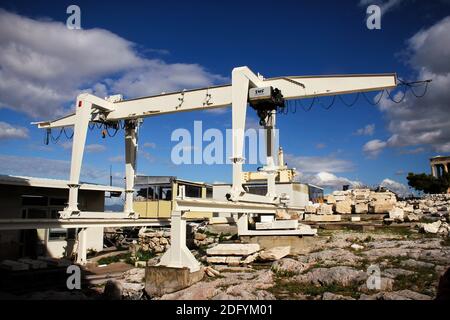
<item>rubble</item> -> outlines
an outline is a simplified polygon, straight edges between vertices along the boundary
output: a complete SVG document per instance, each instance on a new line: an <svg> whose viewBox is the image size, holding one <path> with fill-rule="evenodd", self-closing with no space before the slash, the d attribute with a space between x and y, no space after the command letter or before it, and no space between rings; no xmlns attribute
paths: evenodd
<svg viewBox="0 0 450 320"><path fill-rule="evenodd" d="M290 254L291 247L289 246L283 246L281 247L274 247L270 249L262 251L259 255L259 259L263 260L264 261L271 261L278 260Z"/></svg>
<svg viewBox="0 0 450 320"><path fill-rule="evenodd" d="M351 189L353 190L339 191L335 191L331 194L325 197L326 204L310 205L305 208L305 213L330 214L365 214L369 213L380 214L385 214L392 210L397 201L395 194L389 191L378 192L367 189ZM326 209L327 213L323 213Z"/></svg>
<svg viewBox="0 0 450 320"><path fill-rule="evenodd" d="M437 221L433 223L425 223L420 226L420 229L426 233L428 233L437 234L442 223L441 221Z"/></svg>
<svg viewBox="0 0 450 320"><path fill-rule="evenodd" d="M389 218L393 220L393 221L397 221L402 222L404 221L404 211L403 209L398 207L395 207L389 211Z"/></svg>
<svg viewBox="0 0 450 320"><path fill-rule="evenodd" d="M207 255L206 262L213 264L227 264L231 266L238 266L241 264L247 264L251 263L256 260L259 254L260 248L260 244L251 244L236 243L232 244L218 244L211 248L207 249Z"/></svg>
<svg viewBox="0 0 450 320"><path fill-rule="evenodd" d="M139 249L145 252L162 253L168 249L170 245L170 231L166 230L157 230L142 228L139 232L139 236L138 245Z"/></svg>

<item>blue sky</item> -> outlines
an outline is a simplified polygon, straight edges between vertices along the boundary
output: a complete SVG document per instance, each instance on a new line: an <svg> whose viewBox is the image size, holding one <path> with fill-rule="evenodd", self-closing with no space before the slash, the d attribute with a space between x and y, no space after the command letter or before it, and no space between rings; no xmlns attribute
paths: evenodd
<svg viewBox="0 0 450 320"><path fill-rule="evenodd" d="M448 1L423 1L403 0L373 1L385 9L380 30L367 30L365 20L368 1L148 1L46 1L34 2L14 0L1 2L0 20L19 27L0 30L0 97L0 173L68 178L67 162L70 158L70 149L64 138L57 144L43 145L44 133L30 125L30 121L47 120L69 111L78 92L88 90L98 93L123 93L128 98L163 91L225 83L229 81L232 68L245 65L267 77L289 75L396 72L404 79L436 78L423 101L409 100L397 107L386 102L382 107L371 106L362 99L350 109L338 101L329 111L316 106L309 112L300 111L279 117L280 141L291 164L301 172L300 179L334 188L347 181L375 185L388 178L404 185L407 172L429 172L428 159L437 154L450 153L450 144L446 106L450 100L444 89L449 77L449 63L450 5ZM170 162L170 152L175 143L170 141L171 132L178 128L192 129L194 120L202 120L204 126L223 130L230 127L232 114L229 110L224 112L197 112L169 115L146 119L140 132L139 173L151 175L175 175L181 178L211 182L231 180L231 165L190 165L176 166ZM123 132L113 138L102 139L99 129L89 133L88 144L92 146L85 157L83 179L103 183L108 183L108 171L111 164L118 184L124 170L120 157L123 153ZM81 9L81 30L70 30L74 33L92 32L91 40L80 42L74 52L74 43L63 29L67 16L66 7L76 3ZM21 68L28 57L34 60L33 68ZM21 25L34 25L25 36L19 29ZM249 109L249 121L257 121L254 112ZM178 80L169 79L175 75Z"/></svg>

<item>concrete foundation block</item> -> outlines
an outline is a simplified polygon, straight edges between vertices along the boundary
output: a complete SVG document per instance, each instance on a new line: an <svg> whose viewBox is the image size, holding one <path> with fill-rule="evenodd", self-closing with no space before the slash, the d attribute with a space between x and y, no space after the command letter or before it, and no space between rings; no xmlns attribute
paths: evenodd
<svg viewBox="0 0 450 320"><path fill-rule="evenodd" d="M204 272L203 268L195 272L190 272L189 268L176 268L161 266L147 266L145 276L145 291L150 297L159 296L169 293L175 292L186 288L201 280L204 276Z"/></svg>
<svg viewBox="0 0 450 320"><path fill-rule="evenodd" d="M305 214L305 221L320 222L337 222L341 221L341 215L319 215L309 214Z"/></svg>
<svg viewBox="0 0 450 320"><path fill-rule="evenodd" d="M234 244L219 244L211 248L207 249L207 256L219 256L223 255L230 256L228 255L246 256L254 253L260 250L260 246L257 244L241 244L238 243Z"/></svg>

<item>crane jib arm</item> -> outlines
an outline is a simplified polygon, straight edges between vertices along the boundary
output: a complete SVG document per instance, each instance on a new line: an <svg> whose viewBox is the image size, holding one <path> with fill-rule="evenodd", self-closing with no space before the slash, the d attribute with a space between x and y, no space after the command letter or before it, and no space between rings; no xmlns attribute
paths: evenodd
<svg viewBox="0 0 450 320"><path fill-rule="evenodd" d="M228 107L232 104L232 85L224 85L190 90L186 90L127 100L115 99L104 99L85 93L78 96L76 107L81 108L92 105L92 114L91 121L108 122L115 122L121 120L143 118L163 114ZM249 90L253 88L264 88L271 87L279 90L285 100L299 99L382 90L393 88L397 86L397 78L395 73L382 74L341 75L321 76L299 76L281 77L264 79L255 75L247 67L242 67L243 73L249 80ZM56 120L32 123L41 128L53 128L73 126L75 122L75 113Z"/></svg>

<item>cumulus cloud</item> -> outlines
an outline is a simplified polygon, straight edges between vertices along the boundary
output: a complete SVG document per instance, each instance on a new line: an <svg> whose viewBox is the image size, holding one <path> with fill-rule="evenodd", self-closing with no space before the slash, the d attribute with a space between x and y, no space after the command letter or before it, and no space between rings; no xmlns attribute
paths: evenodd
<svg viewBox="0 0 450 320"><path fill-rule="evenodd" d="M328 172L320 172L316 174L301 174L301 173L297 176L297 180L301 182L316 185L323 188L329 188L335 190L342 190L343 185L349 185L352 187L357 187L362 185L362 183L358 181L354 181L344 177L340 177Z"/></svg>
<svg viewBox="0 0 450 320"><path fill-rule="evenodd" d="M393 10L398 7L399 7L402 2L405 2L405 0L374 0L360 0L360 6L366 7L370 5L375 5L373 4L380 6L381 12L383 14L385 14Z"/></svg>
<svg viewBox="0 0 450 320"><path fill-rule="evenodd" d="M181 89L209 85L227 80L224 77L210 73L200 65L178 63L170 64L158 59L147 59L138 52L135 44L104 29L69 30L62 22L35 20L0 9L0 107L13 109L36 118L53 117L67 113L68 103L74 101L77 94L83 91L103 96L114 93L121 93L128 97L134 97Z"/></svg>
<svg viewBox="0 0 450 320"><path fill-rule="evenodd" d="M355 132L354 131L354 135L365 136L371 136L374 134L375 130L375 124L369 124L364 127L359 129Z"/></svg>
<svg viewBox="0 0 450 320"><path fill-rule="evenodd" d="M104 145L98 144L88 144L86 145L85 146L85 151L88 153L97 153L106 151L106 147ZM63 149L67 150L72 149L72 141L67 141L65 142L60 144Z"/></svg>
<svg viewBox="0 0 450 320"><path fill-rule="evenodd" d="M333 155L329 155L324 157L314 156L309 157L307 156L295 156L287 153L284 158L289 165L289 167L295 167L297 172L296 180L301 182L316 185L325 188L330 188L336 190L341 190L343 185L358 186L362 183L358 181L353 181L345 177L336 175L335 173L341 173L355 170L355 165L351 161L337 158Z"/></svg>
<svg viewBox="0 0 450 320"><path fill-rule="evenodd" d="M116 155L118 156L110 157L108 160L111 162L123 162L125 161L125 157L122 155Z"/></svg>
<svg viewBox="0 0 450 320"><path fill-rule="evenodd" d="M152 148L152 149L156 148L156 143L152 142L147 142L143 144L143 147L146 148Z"/></svg>
<svg viewBox="0 0 450 320"><path fill-rule="evenodd" d="M412 194L412 192L410 191L408 186L406 185L390 179L384 179L379 185L391 191L396 193L398 195L403 197Z"/></svg>
<svg viewBox="0 0 450 320"><path fill-rule="evenodd" d="M384 146L395 147L404 147L426 145L431 146L435 152L450 152L450 119L449 115L450 95L450 16L443 19L432 26L417 33L408 40L408 62L415 71L417 79L432 79L433 81L429 86L427 94L422 98L416 98L409 94L402 103L397 104L384 97L380 103L379 109L388 116L388 129L391 133L390 138L386 141ZM417 95L421 95L425 88L413 88Z"/></svg>
<svg viewBox="0 0 450 320"><path fill-rule="evenodd" d="M374 139L366 143L363 147L363 152L370 158L374 158L378 156L385 147L386 149L387 143L378 139Z"/></svg>
<svg viewBox="0 0 450 320"><path fill-rule="evenodd" d="M70 170L70 161L58 160L37 157L24 157L18 156L0 155L0 172L3 174L49 178L68 179ZM87 165L82 166L81 179L90 182L106 182L109 175L107 171Z"/></svg>
<svg viewBox="0 0 450 320"><path fill-rule="evenodd" d="M0 121L0 140L7 139L23 139L28 138L28 129L20 126L15 126L9 123Z"/></svg>
<svg viewBox="0 0 450 320"><path fill-rule="evenodd" d="M85 151L91 153L98 153L106 151L106 147L104 145L98 144L89 144L85 146Z"/></svg>
<svg viewBox="0 0 450 320"><path fill-rule="evenodd" d="M314 146L318 149L322 149L326 148L326 144L324 143L319 143Z"/></svg>
<svg viewBox="0 0 450 320"><path fill-rule="evenodd" d="M348 160L340 159L330 156L323 157L313 156L295 156L290 154L286 154L285 158L290 167L295 167L299 171L305 173L332 172L331 173L347 172L352 171L355 169L354 163Z"/></svg>

